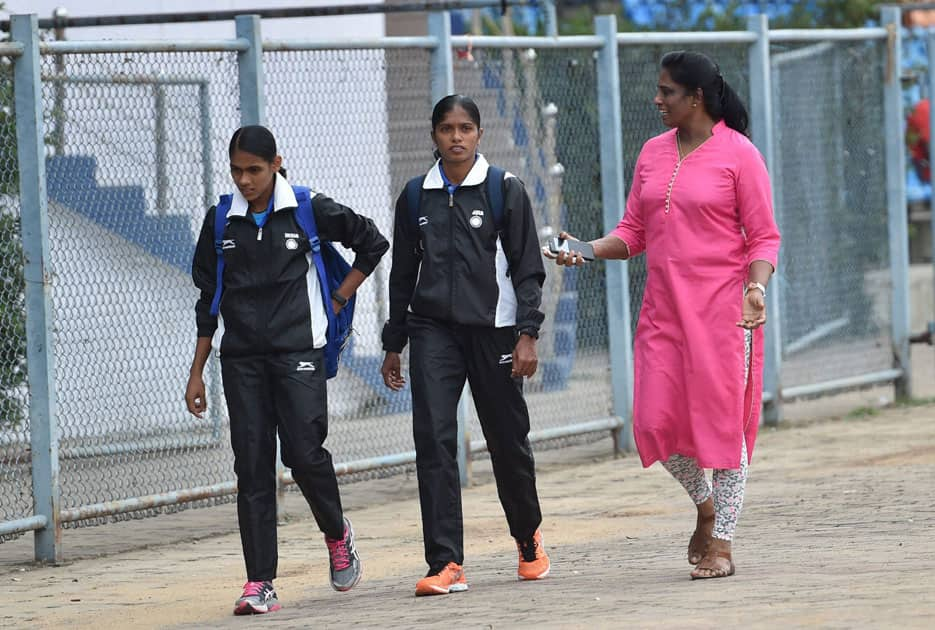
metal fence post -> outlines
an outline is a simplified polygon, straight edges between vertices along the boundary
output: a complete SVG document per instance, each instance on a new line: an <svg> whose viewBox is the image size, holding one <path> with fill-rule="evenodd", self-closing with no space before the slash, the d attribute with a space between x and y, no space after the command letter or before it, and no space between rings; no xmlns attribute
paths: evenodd
<svg viewBox="0 0 935 630"><path fill-rule="evenodd" d="M884 5L881 9L882 22L888 33L884 85L884 128L890 267L892 286L892 336L894 367L902 369L902 376L895 381L895 393L898 399L912 397L909 333L910 335L908 221L905 182L905 158L903 101L901 82L902 55L901 14L900 7Z"/></svg>
<svg viewBox="0 0 935 630"><path fill-rule="evenodd" d="M154 94L155 126L154 141L156 164L156 211L159 216L164 216L167 211L167 193L168 189L167 164L166 119L166 89L163 82L159 81L153 86Z"/></svg>
<svg viewBox="0 0 935 630"><path fill-rule="evenodd" d="M250 46L247 50L238 52L238 70L240 107L241 113L241 125L266 125L266 119L263 63L262 54L261 23L259 15L241 15L235 17L236 29L236 37L248 40Z"/></svg>
<svg viewBox="0 0 935 630"><path fill-rule="evenodd" d="M65 145L64 127L66 118L65 113L65 97L66 91L64 81L56 80L53 86L54 97L53 114L53 129L51 134L52 144L56 155L64 155ZM52 17L55 23L54 34L55 41L65 41L65 22L69 14L65 7L58 7L53 10ZM54 56L55 64L55 74L57 80L64 77L66 73L64 55L59 54Z"/></svg>
<svg viewBox="0 0 935 630"><path fill-rule="evenodd" d="M433 12L428 15L428 34L436 39L438 43L432 52L430 61L431 81L431 95L432 101L430 107L446 96L454 92L453 63L450 16L449 12Z"/></svg>
<svg viewBox="0 0 935 630"><path fill-rule="evenodd" d="M542 5L542 9L544 17L545 31L545 35L549 37L558 37L559 35L558 21L556 5L556 0L543 0Z"/></svg>
<svg viewBox="0 0 935 630"><path fill-rule="evenodd" d="M753 142L762 154L771 173L776 165L774 153L771 68L768 16L760 14L747 17L747 29L758 36L749 51L750 117ZM782 389L781 378L782 362L781 315L782 270L778 267L771 281L767 297L767 311L768 321L764 331L765 340L763 380L764 399L762 412L764 424L775 426L782 420ZM779 224L782 210L777 203L777 195L774 189L773 194L774 215ZM778 183L774 178L774 185Z"/></svg>
<svg viewBox="0 0 935 630"><path fill-rule="evenodd" d="M35 514L46 519L45 527L35 531L34 553L37 561L57 562L61 560L60 493L58 438L52 341L51 274L48 270L49 258L49 228L47 208L44 137L42 113L38 19L35 14L11 16L11 39L24 45L23 55L14 61L14 79L17 151L20 184L21 230L24 264L30 432L34 505Z"/></svg>
<svg viewBox="0 0 935 630"><path fill-rule="evenodd" d="M625 208L625 196L621 108L616 15L595 16L595 33L605 41L598 52L598 110L599 114L601 179L604 231L608 233L616 227ZM632 387L633 366L628 265L627 261L608 261L605 265L609 349L613 398L613 413L624 420L624 426L614 431L615 449L627 450L631 447Z"/></svg>

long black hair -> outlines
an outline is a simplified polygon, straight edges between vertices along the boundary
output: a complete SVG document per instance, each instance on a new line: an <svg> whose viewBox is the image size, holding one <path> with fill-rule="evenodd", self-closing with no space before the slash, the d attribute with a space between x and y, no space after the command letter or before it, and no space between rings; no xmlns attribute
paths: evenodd
<svg viewBox="0 0 935 630"><path fill-rule="evenodd" d="M272 163L278 154L276 141L271 131L266 127L259 125L250 125L239 128L235 131L229 143L229 156L233 157L234 151L240 150L251 154ZM285 168L280 168L279 172L283 177L287 176Z"/></svg>
<svg viewBox="0 0 935 630"><path fill-rule="evenodd" d="M685 87L691 93L699 88L702 90L705 109L715 121L723 119L727 126L748 136L749 115L741 99L729 84L723 79L718 66L712 59L701 53L690 51L672 51L664 55L660 62L660 67L666 70L674 82Z"/></svg>
<svg viewBox="0 0 935 630"><path fill-rule="evenodd" d="M468 115L479 129L481 125L481 119L479 109L474 100L465 95L459 94L451 94L438 101L433 108L431 120L433 133L438 125L443 121L444 117L456 107L461 107ZM436 160L440 157L439 153L436 148L434 153Z"/></svg>

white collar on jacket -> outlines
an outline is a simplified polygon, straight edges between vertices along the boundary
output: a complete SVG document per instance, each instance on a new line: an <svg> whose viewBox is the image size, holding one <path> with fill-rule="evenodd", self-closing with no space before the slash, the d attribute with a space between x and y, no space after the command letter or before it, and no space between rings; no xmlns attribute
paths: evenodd
<svg viewBox="0 0 935 630"><path fill-rule="evenodd" d="M275 182L273 194L274 204L273 208L274 212L287 208L293 208L297 207L297 201L293 189L287 180L281 174L275 173ZM249 204L236 187L233 194L232 204L228 214L242 217L247 215Z"/></svg>
<svg viewBox="0 0 935 630"><path fill-rule="evenodd" d="M478 153L474 164L465 178L458 186L472 186L481 184L485 181L489 164L483 155ZM440 159L435 164L428 172L423 183L423 189L444 189L445 185L440 170Z"/></svg>

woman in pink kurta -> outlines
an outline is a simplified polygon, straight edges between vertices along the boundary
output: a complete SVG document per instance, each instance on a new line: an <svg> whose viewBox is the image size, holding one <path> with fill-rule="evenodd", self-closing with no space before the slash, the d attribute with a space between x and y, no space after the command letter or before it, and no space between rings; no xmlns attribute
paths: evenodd
<svg viewBox="0 0 935 630"><path fill-rule="evenodd" d="M591 242L597 258L624 259L646 252L647 281L634 343L634 396L633 431L643 466L659 461L684 485L697 506L696 529L689 544L689 561L696 566L692 578L725 577L734 573L730 544L742 504L747 465L754 447L761 405L763 336L766 286L777 262L780 236L773 217L770 184L763 158L746 135L747 112L734 91L723 80L716 64L703 54L676 51L663 57L655 103L669 131L647 141L639 154L623 219L611 234ZM558 255L558 264L581 264L582 260L573 253ZM702 469L713 468L713 490Z"/></svg>

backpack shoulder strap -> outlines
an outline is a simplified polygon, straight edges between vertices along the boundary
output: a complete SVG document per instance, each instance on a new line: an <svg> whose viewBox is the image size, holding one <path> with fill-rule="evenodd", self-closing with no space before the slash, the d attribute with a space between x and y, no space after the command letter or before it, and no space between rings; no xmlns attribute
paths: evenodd
<svg viewBox="0 0 935 630"><path fill-rule="evenodd" d="M324 307L325 313L328 319L329 327L334 327L334 314L330 306L330 294L327 271L323 254L322 245L314 216L311 190L305 187L293 186L293 190L297 201L297 207L295 213L296 222L305 233L309 240L312 256L312 262L315 266Z"/></svg>
<svg viewBox="0 0 935 630"><path fill-rule="evenodd" d="M425 178L425 174L413 178L408 181L406 185L406 189L407 206L409 211L410 225L415 231L418 227L418 223L420 208L421 193Z"/></svg>
<svg viewBox="0 0 935 630"><path fill-rule="evenodd" d="M305 233L312 247L313 253L320 252L320 242L313 210L312 201L312 193L309 188L301 186L293 186L293 191L295 195L297 203L296 215L296 221Z"/></svg>
<svg viewBox="0 0 935 630"><path fill-rule="evenodd" d="M487 179L487 193L494 219L494 223L498 231L502 230L503 226L504 204L504 196L505 176L506 172L503 168L492 166L488 166Z"/></svg>
<svg viewBox="0 0 935 630"><path fill-rule="evenodd" d="M226 217L232 205L232 195L221 195L218 203L215 208L214 225L214 245L217 256L216 277L216 283L215 290L210 309L210 313L216 316L219 312L219 306L223 290L223 274L225 265L223 254L223 236L227 221Z"/></svg>

